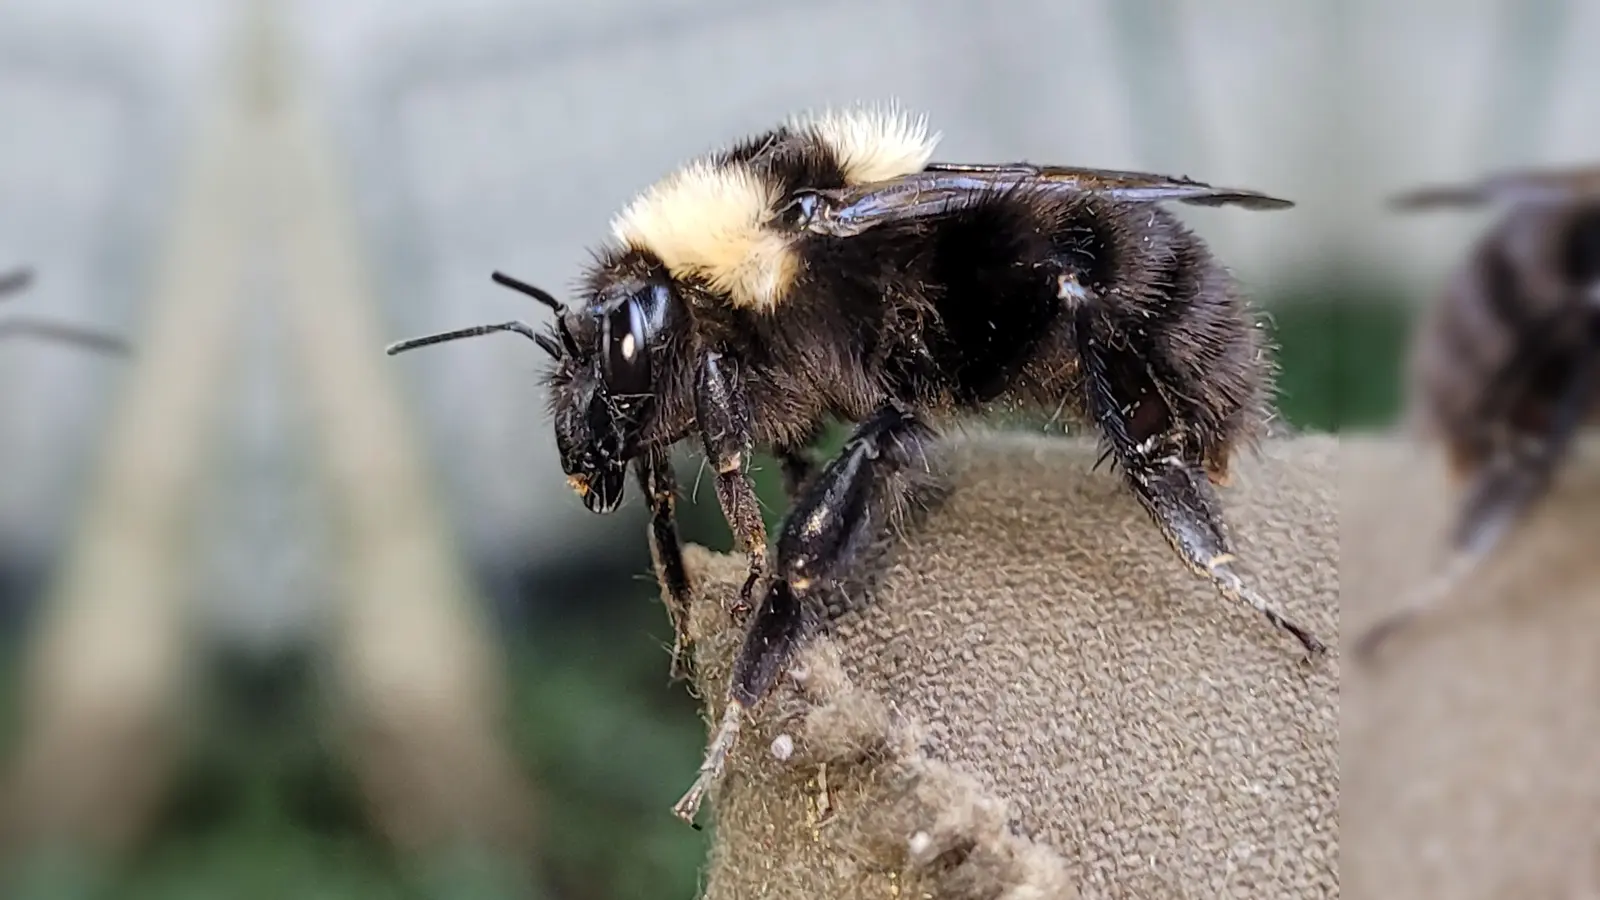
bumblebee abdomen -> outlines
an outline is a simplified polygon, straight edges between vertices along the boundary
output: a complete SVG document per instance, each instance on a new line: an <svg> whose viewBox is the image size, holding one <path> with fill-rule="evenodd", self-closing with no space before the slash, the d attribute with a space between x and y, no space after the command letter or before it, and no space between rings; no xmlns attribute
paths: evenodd
<svg viewBox="0 0 1600 900"><path fill-rule="evenodd" d="M1123 373L1134 396L1153 384L1161 402L1142 408L1146 421L1134 430L1159 427L1161 418L1183 421L1187 437L1221 477L1234 444L1255 437L1268 415L1273 368L1257 322L1227 271L1216 261L1204 243L1168 211L1145 204L1129 204L1088 196L1055 199L1024 195L1017 198L1025 223L1010 230L1012 252L1031 270L1024 279L1020 268L1009 296L1019 332L1025 335L1023 369L1011 378L1010 393L1057 408L1081 394L1074 314L1080 306L1103 335L1115 335L1115 344L1140 364Z"/></svg>
<svg viewBox="0 0 1600 900"><path fill-rule="evenodd" d="M1425 433L1446 442L1465 468L1484 455L1496 429L1525 427L1541 417L1585 338L1573 321L1561 322L1584 301L1582 287L1572 276L1582 263L1573 257L1571 243L1552 238L1566 231L1567 214L1553 210L1530 209L1513 213L1482 239L1469 259L1456 271L1423 320L1413 344L1410 365L1412 419ZM1497 400L1490 392L1505 394Z"/></svg>
<svg viewBox="0 0 1600 900"><path fill-rule="evenodd" d="M807 252L811 306L837 309L888 393L917 403L932 400L974 410L995 403L1049 406L1077 412L1081 392L1072 313L1083 304L1127 341L1166 390L1169 413L1189 423L1193 440L1220 466L1234 443L1252 433L1265 420L1272 371L1255 322L1228 275L1199 240L1166 211L1087 196L1064 197L1013 189L910 227L886 226L843 241L812 241Z"/></svg>
<svg viewBox="0 0 1600 900"><path fill-rule="evenodd" d="M1058 326L1064 306L1057 293L1052 266L1057 247L1051 223L1038 207L1019 197L997 196L993 201L938 220L928 241L928 302L936 316L937 327L927 336L929 351L956 403L984 403L1001 394Z"/></svg>

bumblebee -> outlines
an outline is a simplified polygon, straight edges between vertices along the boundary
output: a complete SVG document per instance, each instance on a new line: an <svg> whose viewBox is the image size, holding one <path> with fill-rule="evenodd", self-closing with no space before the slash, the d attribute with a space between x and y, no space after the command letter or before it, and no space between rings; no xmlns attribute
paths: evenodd
<svg viewBox="0 0 1600 900"><path fill-rule="evenodd" d="M128 346L120 339L95 330L59 322L28 317L11 316L0 320L0 338L13 337L31 337L72 344L105 353L126 354ZM20 269L0 276L0 301L22 291L33 282L32 271Z"/></svg>
<svg viewBox="0 0 1600 900"><path fill-rule="evenodd" d="M1508 171L1489 175L1477 183L1423 187L1397 196L1391 203L1401 211L1498 206L1505 209L1446 284L1418 330L1410 355L1407 417L1416 434L1443 450L1461 500L1449 538L1450 562L1394 611L1357 637L1358 656L1370 659L1388 638L1435 607L1494 552L1546 492L1580 427L1593 418L1600 381L1600 166L1581 168Z"/></svg>
<svg viewBox="0 0 1600 900"><path fill-rule="evenodd" d="M1214 483L1225 483L1233 456L1257 439L1269 417L1274 368L1257 324L1225 268L1159 201L1277 210L1293 204L1266 194L1148 173L1025 164L975 165L931 162L939 136L897 108L862 107L806 116L695 159L639 195L612 221L612 244L598 253L579 290L583 305L572 310L543 290L497 273L494 278L551 308L555 322L542 331L516 320L393 343L389 353L495 331L519 332L548 352L550 412L564 471L590 511L616 509L631 471L652 512L651 540L682 647L689 589L679 550L668 448L696 439L714 468L716 495L750 569L733 613L753 619L733 670L726 709L695 783L674 811L690 821L736 739L742 715L769 691L873 539L891 522L930 441L957 416L1000 409L1068 411L1103 434L1108 455L1185 565L1319 654L1325 645L1249 590L1236 572ZM747 466L758 448L781 460L792 503L768 569L768 540ZM808 451L831 419L855 425L842 451L822 465Z"/></svg>

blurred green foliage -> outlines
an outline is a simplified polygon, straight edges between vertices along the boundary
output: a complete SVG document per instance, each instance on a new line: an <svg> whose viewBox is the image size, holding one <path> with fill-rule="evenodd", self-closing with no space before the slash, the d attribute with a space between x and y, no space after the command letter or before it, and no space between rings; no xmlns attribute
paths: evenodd
<svg viewBox="0 0 1600 900"><path fill-rule="evenodd" d="M696 894L709 836L683 826L667 812L697 765L704 733L695 701L665 679L670 632L655 593L637 572L619 580L611 598L596 597L584 613L538 623L506 638L512 687L511 741L538 791L542 838L538 860L402 860L389 853L363 817L359 795L333 740L312 656L301 654L267 660L218 659L201 705L201 727L156 835L130 864L113 871L76 858L41 860L27 872L11 873L4 896L21 900L177 900L221 898L303 898L307 900L480 900L691 898ZM1287 421L1315 431L1370 427L1388 421L1396 409L1398 366L1408 323L1401 307L1378 291L1332 297L1306 292L1273 306L1272 327L1282 366L1281 407ZM686 539L726 548L729 534L706 491L682 511ZM783 512L778 468L764 459L755 474L772 524ZM539 871L537 888L521 883L530 867ZM9 705L3 709L6 725L16 722ZM15 697L15 678L2 695Z"/></svg>
<svg viewBox="0 0 1600 900"><path fill-rule="evenodd" d="M1333 299L1311 289L1286 296L1272 308L1269 323L1281 367L1278 403L1285 420L1303 430L1338 432L1378 428L1392 422L1399 410L1402 366L1411 324L1411 308L1381 289L1349 290Z"/></svg>

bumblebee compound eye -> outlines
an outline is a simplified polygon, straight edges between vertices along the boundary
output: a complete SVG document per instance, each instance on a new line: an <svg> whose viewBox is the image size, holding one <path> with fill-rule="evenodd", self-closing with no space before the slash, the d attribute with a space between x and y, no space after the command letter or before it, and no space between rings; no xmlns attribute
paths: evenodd
<svg viewBox="0 0 1600 900"><path fill-rule="evenodd" d="M603 370L607 388L614 398L648 394L652 391L649 345L649 332L644 311L637 299L631 298L606 315L605 324Z"/></svg>

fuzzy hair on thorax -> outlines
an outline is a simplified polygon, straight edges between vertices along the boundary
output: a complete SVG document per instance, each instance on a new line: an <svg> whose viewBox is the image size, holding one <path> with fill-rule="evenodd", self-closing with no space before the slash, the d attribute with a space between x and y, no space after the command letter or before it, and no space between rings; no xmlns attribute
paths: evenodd
<svg viewBox="0 0 1600 900"><path fill-rule="evenodd" d="M784 301L800 269L794 246L796 237L773 227L786 190L759 162L760 154L723 153L696 158L643 191L611 223L612 236L626 249L656 258L673 278L701 282L737 307L770 313ZM940 135L929 132L926 120L894 107L860 106L793 118L766 138L772 142L795 141L831 165L844 185L864 184L921 171L932 156Z"/></svg>

